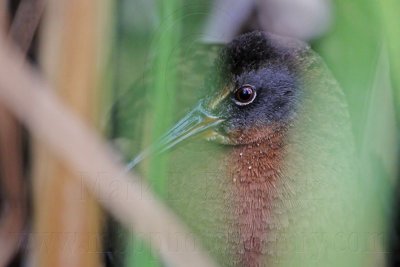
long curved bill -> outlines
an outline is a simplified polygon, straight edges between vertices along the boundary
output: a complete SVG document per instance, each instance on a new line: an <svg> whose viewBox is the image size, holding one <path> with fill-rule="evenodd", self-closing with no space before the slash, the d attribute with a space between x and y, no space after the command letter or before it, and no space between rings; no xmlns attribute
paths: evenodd
<svg viewBox="0 0 400 267"><path fill-rule="evenodd" d="M127 166L127 171L131 170L139 163L144 159L152 155L161 153L172 148L179 143L192 137L196 136L209 130L219 124L224 120L215 116L211 115L207 110L205 110L201 102L165 134L155 143L137 155Z"/></svg>

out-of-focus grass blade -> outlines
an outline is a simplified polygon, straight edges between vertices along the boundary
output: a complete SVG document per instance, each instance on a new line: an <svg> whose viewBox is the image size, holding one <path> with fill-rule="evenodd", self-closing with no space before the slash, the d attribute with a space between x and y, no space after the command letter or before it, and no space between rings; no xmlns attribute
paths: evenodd
<svg viewBox="0 0 400 267"><path fill-rule="evenodd" d="M334 24L330 33L325 37L315 43L315 48L319 54L323 57L343 88L349 104L353 127L356 136L360 137L363 133L369 93L373 82L375 67L379 53L381 25L376 1L368 0L356 0L352 1L340 0L334 1ZM356 143L359 149L361 143L361 138L356 138Z"/></svg>
<svg viewBox="0 0 400 267"><path fill-rule="evenodd" d="M178 60L180 32L181 30L179 18L179 6L180 0L173 0L171 1L160 1L160 11L161 23L158 34L159 38L156 38L154 50L155 56L155 61L153 69L154 82L150 91L150 98L153 102L152 117L152 143L156 141L167 129L172 123L173 111L177 81L176 83L176 67ZM165 185L165 181L166 161L166 157L160 158L155 157L149 164L149 178L154 190L161 195L164 191Z"/></svg>
<svg viewBox="0 0 400 267"><path fill-rule="evenodd" d="M366 111L366 119L362 144L359 154L360 159L361 181L365 186L363 186L362 196L363 206L365 210L365 220L363 224L366 240L370 240L374 239L375 244L366 251L370 257L375 263L379 262L383 262L388 255L388 238L391 233L389 228L391 224L393 204L392 205L395 181L397 177L398 147L398 129L396 126L396 118L394 102L393 89L390 77L388 55L387 50L383 48L381 51L379 60L376 65L376 70L373 76L374 78L373 86L368 101L368 108Z"/></svg>
<svg viewBox="0 0 400 267"><path fill-rule="evenodd" d="M359 186L350 189L359 196L358 206L362 209L358 214L364 219L358 219L359 226L356 233L341 233L342 239L334 238L326 241L337 246L332 249L342 248L342 251L334 252L352 266L373 266L384 261L387 242L387 226L390 215L393 179L397 178L395 163L397 159L396 150L398 146L394 109L392 104L393 98L385 49L382 49L382 32L386 32L389 50L389 58L392 64L392 73L399 73L400 69L399 60L400 35L398 32L400 28L398 19L399 5L396 1L384 1L380 2L383 12L381 17L379 13L379 5L376 1L363 0L349 1L339 0L335 2L335 24L331 33L314 45L316 49L326 61L343 88L349 105L357 151L358 162L360 171ZM349 220L344 216L341 220ZM398 79L396 74L392 79ZM358 205L352 202L348 205Z"/></svg>
<svg viewBox="0 0 400 267"><path fill-rule="evenodd" d="M150 138L145 138L144 143L144 147L153 142L172 124L172 119L176 87L176 66L180 35L181 28L179 18L180 0L174 0L170 1L158 1L159 10L160 24L152 44L152 53L154 57L150 75L151 79L150 86L147 93L150 100L151 106L148 113L145 118L147 127L142 130L147 132L143 135L148 137L148 133L151 132ZM152 189L160 195L164 195L166 186L167 157L153 157L145 166L145 172ZM161 266L161 262L153 255L150 248L142 244L138 236L133 243L128 247L131 253L128 257L128 266Z"/></svg>
<svg viewBox="0 0 400 267"><path fill-rule="evenodd" d="M400 21L399 17L400 7L400 2L395 0L382 0L384 1L379 1L383 26L383 31L385 35L385 40L387 44L389 51L389 55L391 67L392 81L394 85L395 93L395 101L397 109L397 119L399 119L400 109Z"/></svg>

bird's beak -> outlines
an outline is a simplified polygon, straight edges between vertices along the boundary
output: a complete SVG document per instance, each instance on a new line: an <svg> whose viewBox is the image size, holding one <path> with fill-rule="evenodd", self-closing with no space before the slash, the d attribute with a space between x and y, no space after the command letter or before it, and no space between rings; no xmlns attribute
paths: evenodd
<svg viewBox="0 0 400 267"><path fill-rule="evenodd" d="M224 121L224 119L211 115L204 107L202 101L199 104L160 138L159 140L136 156L127 166L128 171L135 167L139 163L144 159L152 155L161 153L172 148L179 143L200 134L204 134L206 137L212 135L210 130L217 125Z"/></svg>

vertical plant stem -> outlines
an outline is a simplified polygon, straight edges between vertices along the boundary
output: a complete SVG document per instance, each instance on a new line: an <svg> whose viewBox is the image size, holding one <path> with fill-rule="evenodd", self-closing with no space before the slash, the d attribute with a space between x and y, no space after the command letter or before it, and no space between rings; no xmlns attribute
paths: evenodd
<svg viewBox="0 0 400 267"><path fill-rule="evenodd" d="M100 233L101 227L101 213L97 202L81 183L82 176L91 174L72 172L61 162L55 159L40 143L36 143L34 151L34 175L35 221L36 242L35 246L38 266L72 266L79 267L102 266ZM63 100L67 104L89 124L97 124L97 103L99 99L99 93L97 89L100 84L101 66L103 62L101 58L105 41L102 35L104 28L102 24L102 14L106 1L92 0L61 0L57 1L49 1L43 33L43 43L41 47L42 61L44 72Z"/></svg>
<svg viewBox="0 0 400 267"><path fill-rule="evenodd" d="M2 207L0 221L0 266L6 266L18 250L21 236L25 222L26 214L26 192L24 186L22 156L21 131L20 126L12 115L0 104L0 185L2 198L4 201Z"/></svg>
<svg viewBox="0 0 400 267"><path fill-rule="evenodd" d="M153 51L155 55L151 76L153 80L149 89L153 108L148 117L151 121L150 126L152 133L150 142L155 142L159 136L165 132L172 122L172 117L174 110L176 86L176 68L177 56L179 53L179 42L181 29L180 25L179 16L180 0L173 0L171 1L158 1L160 21L159 29L156 35ZM168 158L164 156L151 159L146 170L149 182L155 192L161 196L165 196L167 184L166 175L168 164ZM161 263L153 255L150 248L142 244L140 237L136 237L129 250L133 253L127 257L129 266L161 266Z"/></svg>
<svg viewBox="0 0 400 267"><path fill-rule="evenodd" d="M156 56L153 69L154 82L151 92L151 98L154 102L153 109L153 118L152 133L154 142L161 135L171 126L174 109L176 88L177 84L176 79L176 69L177 55L179 52L180 25L177 17L179 6L179 0L171 1L160 1L160 12L161 22L159 36L155 45ZM167 165L166 158L155 158L150 164L150 168L149 177L156 192L161 195L165 193L165 173Z"/></svg>
<svg viewBox="0 0 400 267"><path fill-rule="evenodd" d="M26 199L27 197L23 174L22 141L21 127L12 114L0 106L0 181L4 203L3 207L5 208L0 219L0 248L1 246L0 266L5 266L18 251L25 222L26 214ZM23 0L19 6L17 11L17 15L13 19L9 33L13 37L15 44L19 47L22 54L26 54L37 28L44 6L44 2L40 0ZM1 6L4 13L2 17L4 23L6 21L5 2Z"/></svg>

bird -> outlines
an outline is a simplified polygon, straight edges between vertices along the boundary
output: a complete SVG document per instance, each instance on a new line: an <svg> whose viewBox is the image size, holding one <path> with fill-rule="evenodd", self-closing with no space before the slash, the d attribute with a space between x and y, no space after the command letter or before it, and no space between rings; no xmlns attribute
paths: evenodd
<svg viewBox="0 0 400 267"><path fill-rule="evenodd" d="M159 154L169 154L171 164L167 176L168 193L165 200L198 236L199 240L221 266L250 267L269 266L346 266L344 257L339 256L343 251L328 242L336 234L344 232L343 236L356 231L360 204L352 189L356 188L359 181L355 170L354 143L348 109L343 91L321 58L305 42L261 31L255 31L238 36L220 49L202 87L206 93L193 108L155 143L142 151L127 166L130 171L146 158ZM340 246L347 242L339 235L336 245Z"/></svg>

